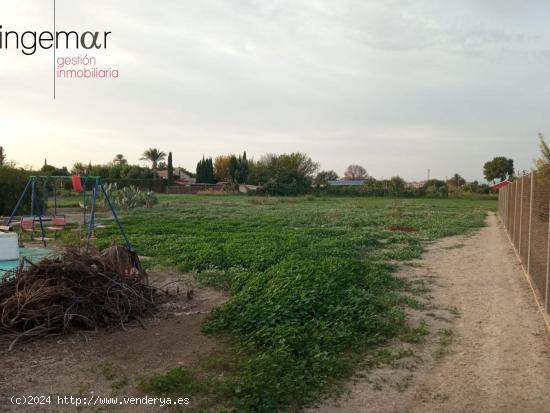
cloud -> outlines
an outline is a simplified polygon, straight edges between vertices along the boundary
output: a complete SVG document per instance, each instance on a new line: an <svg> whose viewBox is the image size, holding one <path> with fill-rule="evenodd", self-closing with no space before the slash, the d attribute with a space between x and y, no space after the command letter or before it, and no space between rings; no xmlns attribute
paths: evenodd
<svg viewBox="0 0 550 413"><path fill-rule="evenodd" d="M536 132L550 129L545 109L549 103L547 72L550 34L546 24L549 13L543 1L499 1L467 0L452 3L433 0L338 1L318 0L205 0L152 2L148 0L80 1L58 0L58 27L113 31L111 48L100 55L100 65L119 67L122 76L116 81L59 80L56 101L51 100L52 61L47 51L28 58L16 53L1 51L0 86L3 92L0 107L0 134L9 156L24 164L40 165L46 151L49 162L69 165L75 161L107 162L118 152L136 162L144 148L154 145L174 152L176 162L192 169L201 156L246 150L258 158L263 152L307 151L325 167L342 172L349 163L363 163L371 174L382 176L401 175L409 179L423 178L428 167L441 177L457 172L471 179L480 178L483 161L501 154L515 158L520 167L527 168L536 154ZM51 26L51 5L35 0L0 0L3 14L0 24L19 29Z"/></svg>

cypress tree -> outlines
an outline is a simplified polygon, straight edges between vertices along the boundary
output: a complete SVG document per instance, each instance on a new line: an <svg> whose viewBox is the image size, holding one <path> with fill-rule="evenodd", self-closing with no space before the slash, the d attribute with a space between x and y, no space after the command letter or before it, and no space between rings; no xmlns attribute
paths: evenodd
<svg viewBox="0 0 550 413"><path fill-rule="evenodd" d="M168 185L170 186L174 185L173 162L172 164L172 152L169 152L168 158L167 173Z"/></svg>
<svg viewBox="0 0 550 413"><path fill-rule="evenodd" d="M196 168L196 182L198 183L202 183L203 181L203 162L204 158L203 156L203 160L199 160L199 161Z"/></svg>
<svg viewBox="0 0 550 413"><path fill-rule="evenodd" d="M236 184L237 182L237 176L238 162L237 158L233 155L232 155L229 162L229 173L231 180L232 183Z"/></svg>

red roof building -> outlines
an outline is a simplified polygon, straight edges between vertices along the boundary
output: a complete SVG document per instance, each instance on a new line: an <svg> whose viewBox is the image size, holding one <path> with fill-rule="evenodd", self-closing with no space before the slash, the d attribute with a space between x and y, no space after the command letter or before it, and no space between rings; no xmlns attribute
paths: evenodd
<svg viewBox="0 0 550 413"><path fill-rule="evenodd" d="M491 186L491 189L496 190L502 189L502 188L506 187L511 184L511 181L509 180L505 180Z"/></svg>

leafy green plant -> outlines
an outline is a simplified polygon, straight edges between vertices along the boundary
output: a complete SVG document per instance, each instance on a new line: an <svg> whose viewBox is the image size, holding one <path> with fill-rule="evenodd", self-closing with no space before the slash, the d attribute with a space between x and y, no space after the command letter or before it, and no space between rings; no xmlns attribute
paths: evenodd
<svg viewBox="0 0 550 413"><path fill-rule="evenodd" d="M151 191L144 191L134 186L130 186L119 188L116 183L105 184L105 189L114 207L123 210L127 210L145 206L145 207L149 208L158 203L158 200L155 194ZM104 196L102 195L98 197L98 205L103 208L107 208L107 202Z"/></svg>

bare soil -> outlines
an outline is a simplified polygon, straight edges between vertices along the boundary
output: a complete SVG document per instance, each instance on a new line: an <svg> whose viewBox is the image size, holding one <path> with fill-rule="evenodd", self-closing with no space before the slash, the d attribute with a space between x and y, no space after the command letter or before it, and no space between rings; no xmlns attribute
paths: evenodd
<svg viewBox="0 0 550 413"><path fill-rule="evenodd" d="M218 291L195 287L190 279L179 283L183 293L165 305L157 317L143 320L144 328L137 323L112 331L99 331L95 333L75 334L60 338L44 339L18 346L10 353L0 348L0 412L49 412L98 411L135 412L143 410L150 412L162 409L147 406L109 407L84 408L51 406L12 406L6 397L36 395L87 395L94 394L107 397L112 395L127 396L143 396L135 389L139 378L166 371L179 366L195 371L200 370L201 359L222 352L225 344L201 333L201 325L212 309L225 301L228 296ZM177 274L149 274L155 283L161 284L175 282ZM177 284L170 284L173 290Z"/></svg>
<svg viewBox="0 0 550 413"><path fill-rule="evenodd" d="M349 393L338 400L330 400L309 413L369 412L384 413L434 412L459 413L517 412L526 413L550 412L550 343L545 324L510 244L495 214L490 214L487 220L487 226L471 237L452 237L431 244L420 261L402 270L402 276L429 283L430 291L425 298L428 308L410 313L413 318L426 320L430 333L423 342L412 346L416 355L397 360L389 365L367 372L363 378L348 386ZM402 341L391 344L393 348L403 347Z"/></svg>

